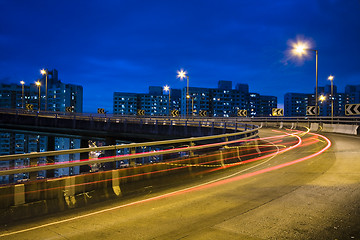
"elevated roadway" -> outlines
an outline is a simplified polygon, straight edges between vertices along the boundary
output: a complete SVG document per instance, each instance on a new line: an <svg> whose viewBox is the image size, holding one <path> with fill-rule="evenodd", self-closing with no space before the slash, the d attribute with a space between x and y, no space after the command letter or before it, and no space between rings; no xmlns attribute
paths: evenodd
<svg viewBox="0 0 360 240"><path fill-rule="evenodd" d="M333 134L319 135L290 131L262 129L259 134L266 142L274 147L276 151L256 161L232 167L222 166L220 171L209 170L214 172L190 182L180 180L166 188L154 190L149 186L144 187L143 194L109 201L88 207L29 221L17 222L1 226L0 239L360 239L360 137ZM261 145L258 150L262 151Z"/></svg>

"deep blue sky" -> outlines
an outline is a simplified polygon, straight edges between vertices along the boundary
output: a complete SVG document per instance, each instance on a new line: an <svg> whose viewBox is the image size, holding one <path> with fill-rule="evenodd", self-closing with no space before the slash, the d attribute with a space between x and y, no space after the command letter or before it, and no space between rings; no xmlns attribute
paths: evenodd
<svg viewBox="0 0 360 240"><path fill-rule="evenodd" d="M95 112L99 106L112 111L112 97L114 91L147 93L149 85L162 86L167 84L174 88L182 88L187 84L176 78L176 71L181 68L188 71L190 78L190 86L199 87L217 87L218 80L233 80L233 86L237 83L249 83L250 91L266 95L274 95L278 97L278 102L282 105L285 92L312 92L315 84L315 55L311 54L301 62L287 56L290 41L299 38L310 40L313 47L319 50L319 85L328 85L327 76L331 74L335 75L334 82L342 93L346 84L360 84L360 0L249 0L159 1L91 1L64 0L56 1L0 0L0 82L5 83L34 82L40 75L38 71L42 68L56 68L59 72L59 78L66 83L81 84L84 89L84 112Z"/></svg>

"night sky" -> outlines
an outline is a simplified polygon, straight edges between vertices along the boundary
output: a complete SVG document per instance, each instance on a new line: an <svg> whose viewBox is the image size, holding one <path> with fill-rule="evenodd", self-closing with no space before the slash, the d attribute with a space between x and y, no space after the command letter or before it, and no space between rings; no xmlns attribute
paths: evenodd
<svg viewBox="0 0 360 240"><path fill-rule="evenodd" d="M28 84L40 77L40 68L57 69L62 82L82 85L84 90L84 112L94 112L100 107L112 112L113 91L147 93L149 85L158 86L169 85L173 88L183 88L187 83L176 78L177 70L183 68L189 73L190 86L216 88L219 80L233 80L233 87L237 83L248 83L251 92L277 96L279 104L283 104L285 92L312 93L315 86L315 56L312 52L302 61L289 55L290 43L302 39L309 41L312 48L319 50L319 85L331 84L326 78L331 74L335 76L334 82L340 92L344 92L345 84L360 84L360 0L250 0L158 1L91 1L64 0L58 1L0 0L0 83L18 83L23 80Z"/></svg>

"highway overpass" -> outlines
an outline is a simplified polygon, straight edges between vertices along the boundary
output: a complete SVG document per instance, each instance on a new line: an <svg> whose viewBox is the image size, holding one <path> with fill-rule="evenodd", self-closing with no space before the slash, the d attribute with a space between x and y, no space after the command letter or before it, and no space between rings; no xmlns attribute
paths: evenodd
<svg viewBox="0 0 360 240"><path fill-rule="evenodd" d="M99 239L234 239L360 239L360 191L360 168L359 149L360 137L353 135L308 132L305 127L300 130L280 128L278 122L275 128L263 128L259 130L259 139L248 138L248 144L224 143L221 148L213 149L215 157L198 162L200 154L196 154L196 146L187 146L188 151L193 150L194 155L188 158L197 159L197 163L182 159L166 163L174 167L186 169L186 173L180 172L157 181L147 178L136 192L126 194L128 189L124 188L123 197L109 198L102 203L86 204L82 207L29 220L8 222L2 225L0 237L7 239ZM90 201L97 196L88 191L73 198L77 201Z"/></svg>

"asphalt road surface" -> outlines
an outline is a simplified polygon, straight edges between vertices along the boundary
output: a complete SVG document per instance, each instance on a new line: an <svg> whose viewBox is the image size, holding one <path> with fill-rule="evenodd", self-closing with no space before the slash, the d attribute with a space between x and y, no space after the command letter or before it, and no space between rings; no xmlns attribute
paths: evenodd
<svg viewBox="0 0 360 240"><path fill-rule="evenodd" d="M255 162L225 169L197 181L159 191L149 192L145 195L117 200L42 218L1 226L0 239L144 239L360 239L360 137L353 136L326 134L332 144L330 148L324 151L329 144L326 139L316 135L300 134L300 138L293 136L284 136L280 138L270 138L266 140L278 148L278 153ZM285 134L267 129L262 129L259 136L266 137Z"/></svg>

